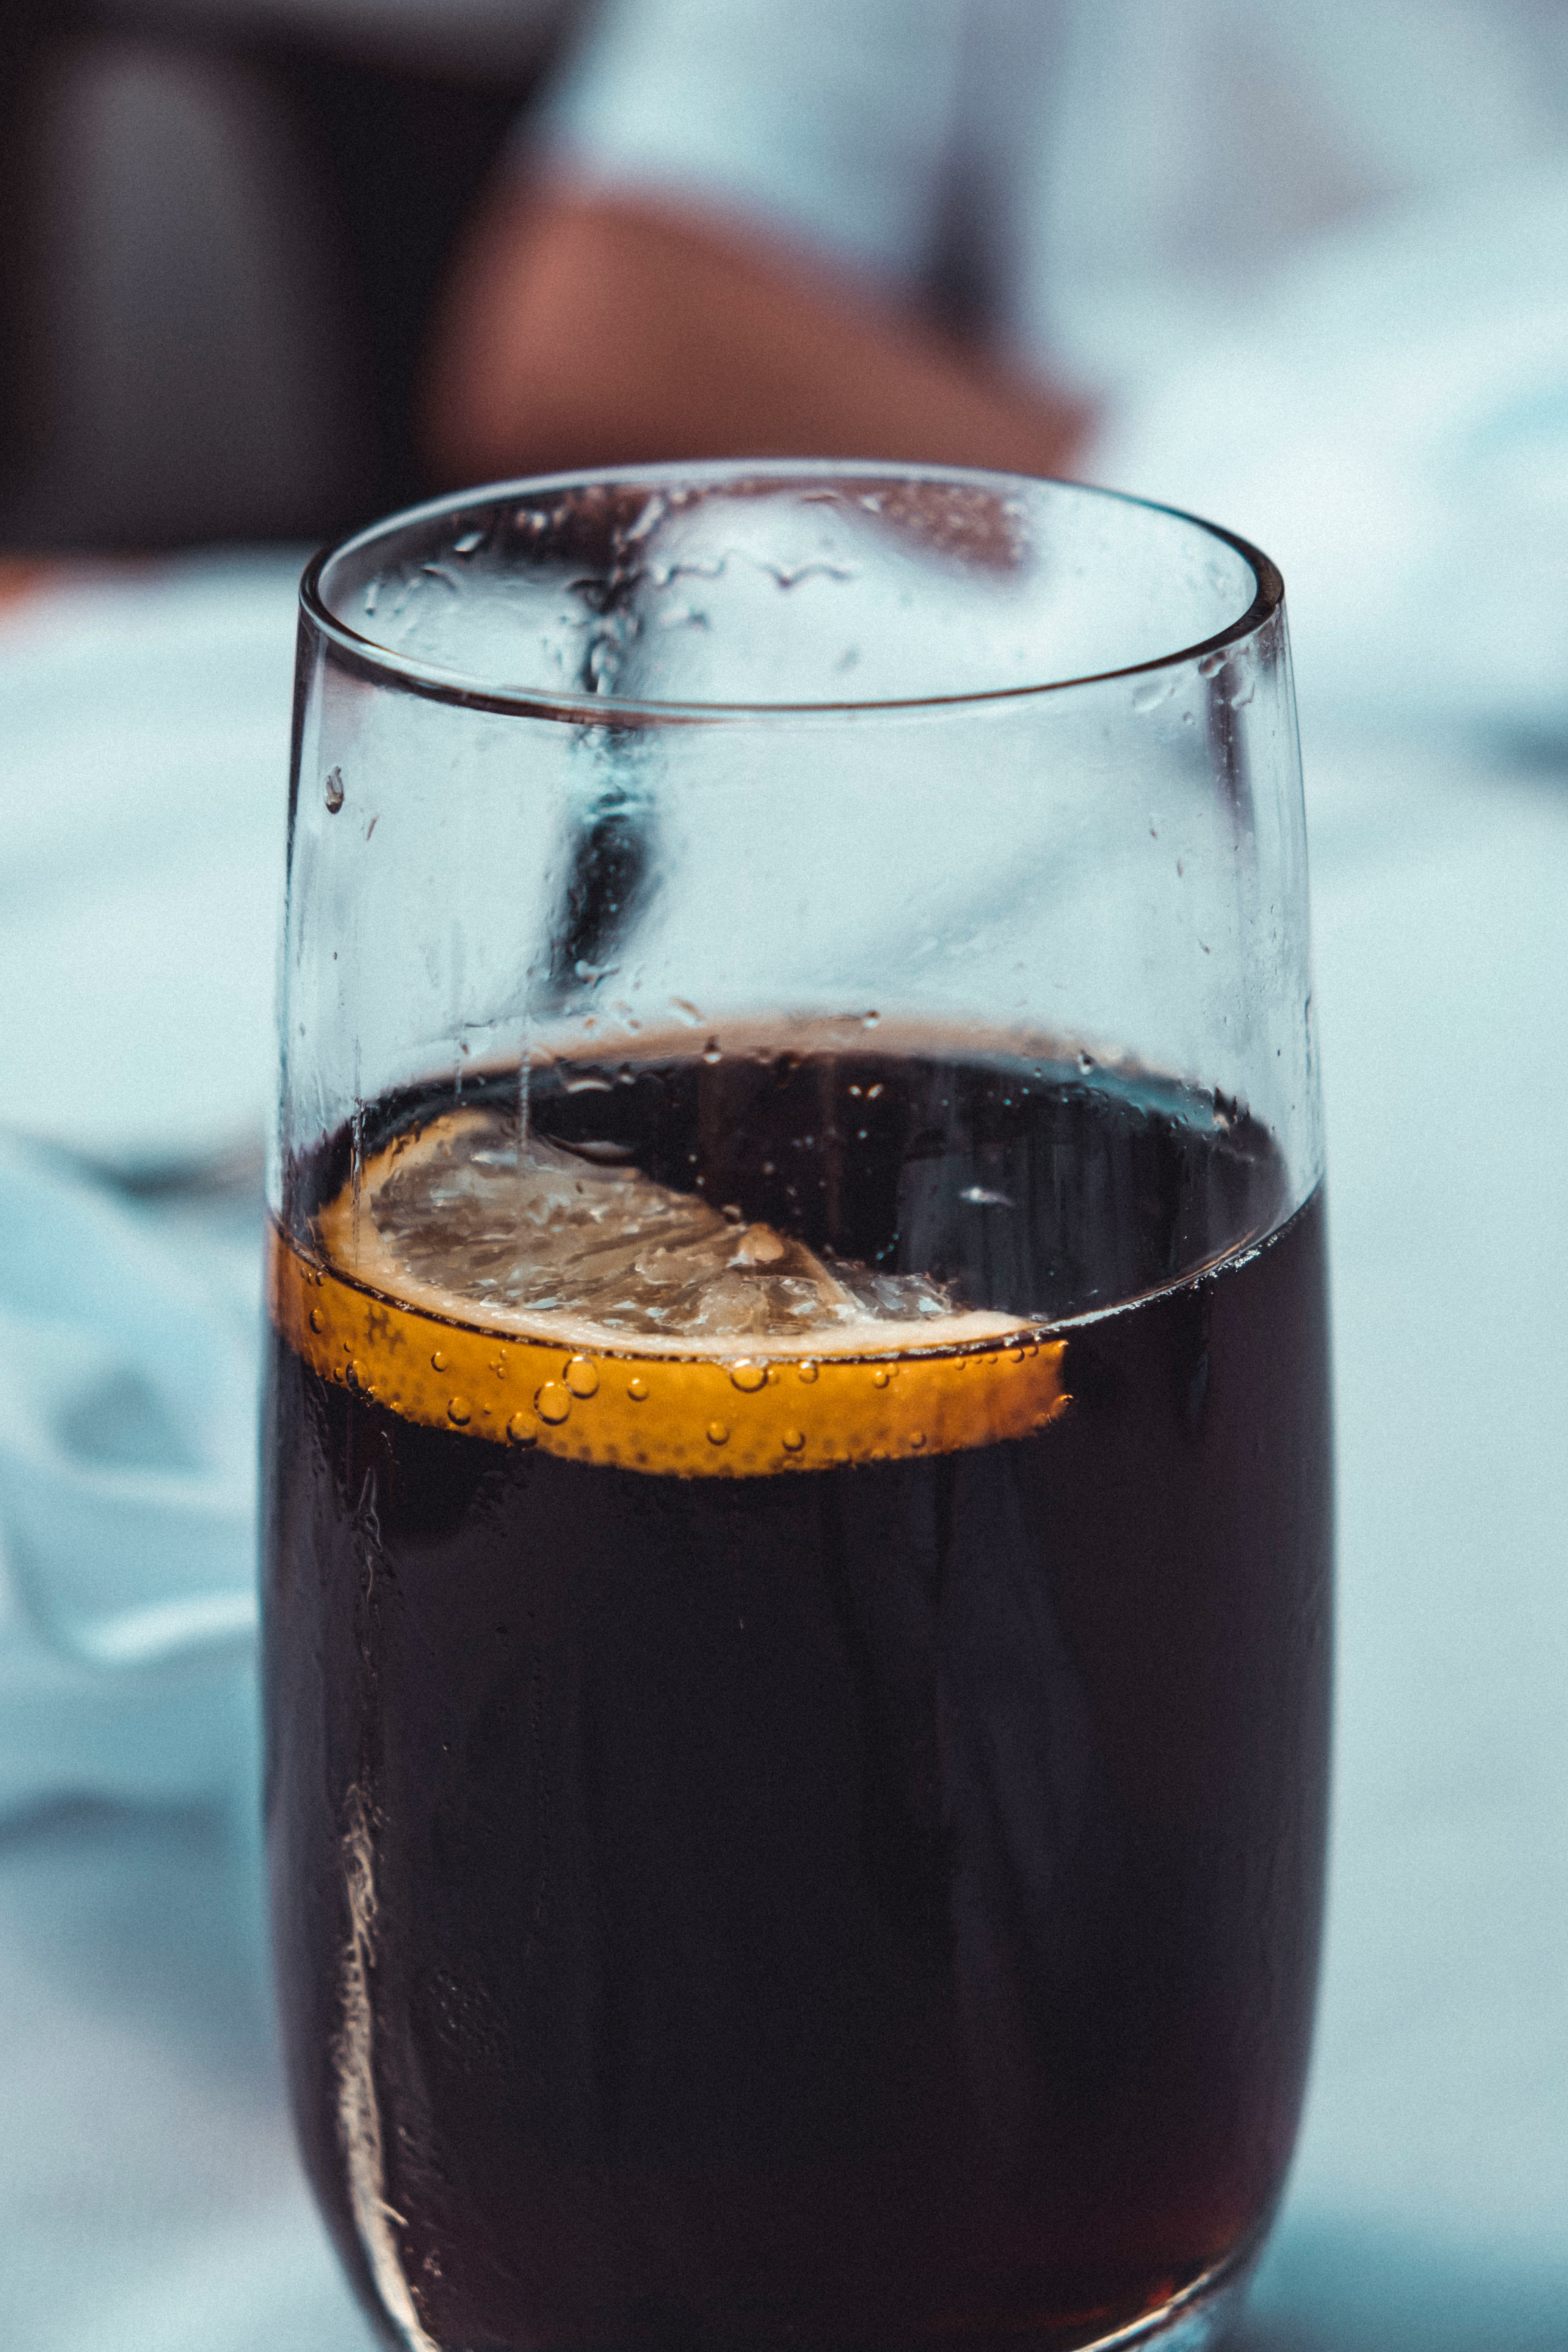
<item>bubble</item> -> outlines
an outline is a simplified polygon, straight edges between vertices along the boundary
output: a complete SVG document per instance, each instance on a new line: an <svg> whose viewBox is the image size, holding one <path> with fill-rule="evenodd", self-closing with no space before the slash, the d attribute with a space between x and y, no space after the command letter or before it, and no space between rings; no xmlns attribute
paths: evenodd
<svg viewBox="0 0 1568 2352"><path fill-rule="evenodd" d="M369 1374L366 1367L362 1360L353 1359L348 1367L348 1376L351 1386L366 1392L369 1387Z"/></svg>
<svg viewBox="0 0 1568 2352"><path fill-rule="evenodd" d="M786 1428L783 1433L782 1442L785 1450L792 1453L799 1452L803 1449L805 1443L804 1433L797 1428Z"/></svg>
<svg viewBox="0 0 1568 2352"><path fill-rule="evenodd" d="M636 1375L628 1381L626 1393L633 1402L639 1402L646 1401L649 1393L648 1383L639 1375Z"/></svg>
<svg viewBox="0 0 1568 2352"><path fill-rule="evenodd" d="M569 1391L561 1383L551 1381L542 1385L536 1394L534 1405L538 1416L548 1424L557 1426L565 1422L571 1411L572 1400Z"/></svg>
<svg viewBox="0 0 1568 2352"><path fill-rule="evenodd" d="M325 1319L320 1308L311 1308L310 1315L310 1323L311 1330L319 1334L323 1328Z"/></svg>
<svg viewBox="0 0 1568 2352"><path fill-rule="evenodd" d="M449 1399L447 1409L448 1418L458 1427L467 1425L472 1418L472 1409L468 1400L461 1395L454 1395Z"/></svg>
<svg viewBox="0 0 1568 2352"><path fill-rule="evenodd" d="M873 1372L873 1385L879 1390L886 1389L889 1383L889 1374L886 1369L879 1368Z"/></svg>
<svg viewBox="0 0 1568 2352"><path fill-rule="evenodd" d="M524 1446L531 1446L537 1443L537 1431L530 1415L521 1411L512 1415L507 1424L507 1436L515 1444Z"/></svg>
<svg viewBox="0 0 1568 2352"><path fill-rule="evenodd" d="M765 1366L750 1360L743 1360L731 1365L729 1376L733 1386L743 1392L752 1393L761 1390L765 1383L767 1376Z"/></svg>
<svg viewBox="0 0 1568 2352"><path fill-rule="evenodd" d="M1205 679L1211 679L1219 674L1225 666L1226 658L1224 653L1215 652L1205 656L1198 665L1199 675Z"/></svg>
<svg viewBox="0 0 1568 2352"><path fill-rule="evenodd" d="M707 1435L710 1443L717 1447L727 1444L730 1433L728 1425L722 1422L715 1420L708 1425Z"/></svg>
<svg viewBox="0 0 1568 2352"><path fill-rule="evenodd" d="M334 766L327 774L323 786L325 804L329 813L335 814L341 810L344 803L345 792L341 767Z"/></svg>
<svg viewBox="0 0 1568 2352"><path fill-rule="evenodd" d="M1080 1050L1076 1056L1077 1066L1081 1074L1086 1076L1092 1072L1096 1066L1094 1057L1085 1050Z"/></svg>
<svg viewBox="0 0 1568 2352"><path fill-rule="evenodd" d="M721 1059L721 1053L717 1037L710 1037L700 1057L705 1064L710 1066L718 1065Z"/></svg>
<svg viewBox="0 0 1568 2352"><path fill-rule="evenodd" d="M572 1359L566 1367L565 1381L573 1395L580 1399L591 1398L599 1388L599 1374L597 1367L590 1358L579 1356Z"/></svg>
<svg viewBox="0 0 1568 2352"><path fill-rule="evenodd" d="M925 1433L921 1430L915 1430L909 1433L908 1442L911 1449L919 1451L923 1449L927 1442Z"/></svg>
<svg viewBox="0 0 1568 2352"><path fill-rule="evenodd" d="M861 1026L867 1030L871 1030L879 1025L880 1018L879 1013L874 1010L868 1012L862 1016Z"/></svg>
<svg viewBox="0 0 1568 2352"><path fill-rule="evenodd" d="M806 1360L798 1366L798 1377L801 1381L807 1384L815 1382L818 1377L818 1368L816 1362Z"/></svg>

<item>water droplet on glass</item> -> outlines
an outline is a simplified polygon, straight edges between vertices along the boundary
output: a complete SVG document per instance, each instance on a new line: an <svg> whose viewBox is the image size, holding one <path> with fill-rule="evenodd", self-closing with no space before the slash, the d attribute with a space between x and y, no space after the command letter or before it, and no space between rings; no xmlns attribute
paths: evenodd
<svg viewBox="0 0 1568 2352"><path fill-rule="evenodd" d="M685 1025L693 1026L700 1025L702 1018L699 1009L689 1001L679 997L672 997L669 1001L671 1009Z"/></svg>
<svg viewBox="0 0 1568 2352"><path fill-rule="evenodd" d="M630 1380L627 1386L627 1395L633 1401L638 1402L646 1401L649 1393L648 1383L638 1374Z"/></svg>
<svg viewBox="0 0 1568 2352"><path fill-rule="evenodd" d="M730 1433L727 1423L716 1420L708 1424L707 1434L710 1443L716 1446L721 1446L727 1443Z"/></svg>
<svg viewBox="0 0 1568 2352"><path fill-rule="evenodd" d="M344 803L345 792L341 768L334 766L328 773L324 781L324 800L328 812L334 814L341 810Z"/></svg>
<svg viewBox="0 0 1568 2352"><path fill-rule="evenodd" d="M464 533L453 542L453 551L459 556L469 557L483 544L485 534L483 529L473 529Z"/></svg>
<svg viewBox="0 0 1568 2352"><path fill-rule="evenodd" d="M573 1395L580 1399L589 1399L596 1392L599 1385L599 1374L597 1367L591 1359L580 1356L571 1360L565 1370L565 1381Z"/></svg>
<svg viewBox="0 0 1568 2352"><path fill-rule="evenodd" d="M876 1011L869 1011L863 1016L861 1024L864 1029L870 1030L879 1025L880 1017L879 1013Z"/></svg>
<svg viewBox="0 0 1568 2352"><path fill-rule="evenodd" d="M1223 653L1215 652L1205 656L1198 665L1199 675L1206 679L1211 679L1216 676L1225 666L1226 657Z"/></svg>
<svg viewBox="0 0 1568 2352"><path fill-rule="evenodd" d="M438 1372L445 1370L447 1367L448 1359L443 1350L437 1349L432 1353L431 1360L432 1368Z"/></svg>
<svg viewBox="0 0 1568 2352"><path fill-rule="evenodd" d="M924 1448L926 1442L925 1432L919 1430L910 1432L908 1441L911 1449L918 1451Z"/></svg>
<svg viewBox="0 0 1568 2352"><path fill-rule="evenodd" d="M458 1427L467 1425L471 1419L471 1406L468 1399L460 1395L455 1395L449 1399L447 1409L448 1418Z"/></svg>
<svg viewBox="0 0 1568 2352"><path fill-rule="evenodd" d="M1148 713L1169 697L1173 684L1168 677L1159 677L1148 680L1135 689L1131 698L1131 707L1134 712L1141 715Z"/></svg>
<svg viewBox="0 0 1568 2352"><path fill-rule="evenodd" d="M798 1368L798 1377L802 1382L809 1384L815 1382L818 1377L818 1367L815 1362L808 1360L802 1362Z"/></svg>
<svg viewBox="0 0 1568 2352"><path fill-rule="evenodd" d="M787 1428L783 1433L782 1442L785 1450L794 1453L803 1449L805 1443L804 1433L795 1428Z"/></svg>
<svg viewBox="0 0 1568 2352"><path fill-rule="evenodd" d="M311 1330L319 1334L324 1327L324 1318L320 1308L311 1308L310 1316L310 1323Z"/></svg>
<svg viewBox="0 0 1568 2352"><path fill-rule="evenodd" d="M702 1061L709 1066L716 1066L721 1061L721 1053L717 1038L710 1037L701 1055Z"/></svg>
<svg viewBox="0 0 1568 2352"><path fill-rule="evenodd" d="M889 1375L887 1370L879 1368L873 1372L873 1385L879 1389L886 1389L889 1383Z"/></svg>
<svg viewBox="0 0 1568 2352"><path fill-rule="evenodd" d="M351 1385L363 1391L367 1391L369 1384L369 1376L367 1369L363 1360L356 1359L351 1360L348 1369L348 1375Z"/></svg>
<svg viewBox="0 0 1568 2352"><path fill-rule="evenodd" d="M1077 1066L1081 1074L1086 1076L1092 1072L1096 1066L1094 1057L1085 1050L1080 1050L1076 1056Z"/></svg>
<svg viewBox="0 0 1568 2352"><path fill-rule="evenodd" d="M563 1424L570 1413L572 1402L571 1393L563 1384L552 1381L542 1386L535 1397L535 1410L540 1418L552 1426Z"/></svg>
<svg viewBox="0 0 1568 2352"><path fill-rule="evenodd" d="M765 1366L753 1361L744 1360L731 1365L730 1377L733 1386L743 1392L752 1393L761 1390L766 1382L767 1374Z"/></svg>
<svg viewBox="0 0 1568 2352"><path fill-rule="evenodd" d="M531 1446L537 1443L537 1432L531 1416L520 1411L512 1415L507 1423L507 1434L511 1441L519 1445Z"/></svg>

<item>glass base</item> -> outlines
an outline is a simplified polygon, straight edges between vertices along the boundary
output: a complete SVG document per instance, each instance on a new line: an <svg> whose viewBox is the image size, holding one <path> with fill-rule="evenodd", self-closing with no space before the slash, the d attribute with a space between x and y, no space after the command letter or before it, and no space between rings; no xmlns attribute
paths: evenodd
<svg viewBox="0 0 1568 2352"><path fill-rule="evenodd" d="M1162 2309L1080 2347L1080 2352L1219 2352L1237 2325L1260 2246L1256 2240L1242 2252L1207 2271Z"/></svg>

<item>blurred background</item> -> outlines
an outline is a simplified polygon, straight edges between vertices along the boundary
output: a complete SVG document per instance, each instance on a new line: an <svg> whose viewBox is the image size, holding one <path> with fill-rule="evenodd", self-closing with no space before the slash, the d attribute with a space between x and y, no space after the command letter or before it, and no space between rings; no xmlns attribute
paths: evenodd
<svg viewBox="0 0 1568 2352"><path fill-rule="evenodd" d="M690 455L873 455L1071 473L1205 512L1261 542L1286 572L1300 691L1332 1192L1342 1579L1335 1869L1321 2032L1300 2157L1245 2339L1258 2352L1564 2352L1568 2345L1568 12L1555 0L7 0L0 19L0 2091L8 2339L28 2352L324 2352L367 2343L296 2170L274 2060L257 1890L253 1523L260 1144L272 1084L271 975L281 874L295 583L310 546L437 488L515 472Z"/></svg>

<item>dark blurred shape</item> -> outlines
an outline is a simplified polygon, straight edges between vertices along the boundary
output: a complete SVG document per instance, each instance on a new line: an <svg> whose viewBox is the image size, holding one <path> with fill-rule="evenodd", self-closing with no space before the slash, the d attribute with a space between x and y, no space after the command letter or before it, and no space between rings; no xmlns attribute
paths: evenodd
<svg viewBox="0 0 1568 2352"><path fill-rule="evenodd" d="M416 369L431 295L458 224L550 58L552 31L569 11L520 4L505 38L454 43L433 0L426 28L402 10L394 39L371 10L206 5L192 0L8 0L0 14L0 543L14 548L153 548L216 539L321 539L420 493L410 425Z"/></svg>

